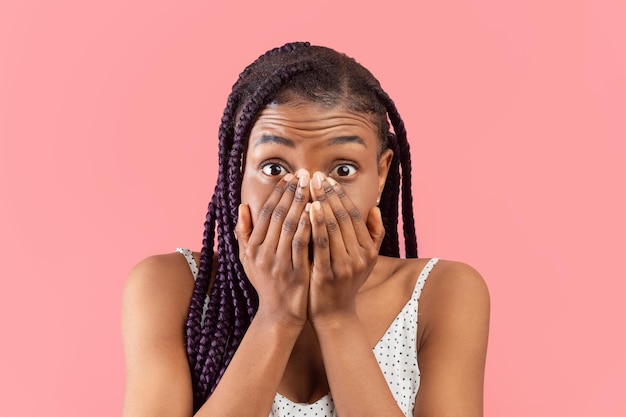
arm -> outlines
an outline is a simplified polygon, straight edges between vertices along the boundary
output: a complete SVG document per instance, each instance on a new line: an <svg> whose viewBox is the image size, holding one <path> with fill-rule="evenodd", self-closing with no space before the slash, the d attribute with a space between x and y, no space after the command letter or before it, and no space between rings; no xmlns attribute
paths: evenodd
<svg viewBox="0 0 626 417"><path fill-rule="evenodd" d="M123 413L124 417L190 417L193 413L193 403L191 377L185 344L184 327L188 311L188 305L194 284L184 258L177 254L150 257L139 263L130 273L124 289L122 315L122 328L126 368L126 388ZM300 332L299 328L277 325L262 314L255 318L215 392L195 416L267 416L294 342Z"/></svg>
<svg viewBox="0 0 626 417"><path fill-rule="evenodd" d="M361 417L405 417L398 407L379 366L356 311L355 301L358 290L369 276L377 260L378 252L384 236L384 229L380 212L377 207L372 209L365 220L346 194L336 182L328 178L318 178L318 187L312 189L315 200L311 208L311 222L314 253L310 288L309 317L317 334L331 391L338 414L344 417L356 416Z"/></svg>
<svg viewBox="0 0 626 417"><path fill-rule="evenodd" d="M192 397L191 378L187 358L183 333L184 325L187 316L188 302L193 290L193 280L183 257L178 254L153 256L142 261L131 271L125 284L122 302L122 335L126 365L126 387L123 412L124 417L155 416L183 416L187 417L192 415Z"/></svg>
<svg viewBox="0 0 626 417"><path fill-rule="evenodd" d="M315 327L324 359L324 363L334 401L339 415L364 417L368 416L405 417L396 402L382 373L362 325L356 313L347 314L343 317L336 317L324 323L317 323Z"/></svg>
<svg viewBox="0 0 626 417"><path fill-rule="evenodd" d="M444 416L483 416L483 386L489 324L489 316L490 304L488 291L483 279L473 268L460 262L439 262L426 283L419 305L418 352L421 382L416 401L415 417Z"/></svg>
<svg viewBox="0 0 626 417"><path fill-rule="evenodd" d="M197 413L197 417L208 416L267 416L294 344L306 321L306 308L309 275L308 250L310 227L305 209L308 194L306 186L296 186L298 179L286 175L265 204L256 227L252 230L251 214L247 206L241 205L236 231L243 265L259 295L259 309L215 391ZM194 284L184 258L175 254L146 259L133 269L126 284L123 303L123 334L127 371L127 384L124 411L124 417L155 416L191 416L193 409L191 378L184 341L184 326ZM283 221L287 224L296 225L283 233Z"/></svg>

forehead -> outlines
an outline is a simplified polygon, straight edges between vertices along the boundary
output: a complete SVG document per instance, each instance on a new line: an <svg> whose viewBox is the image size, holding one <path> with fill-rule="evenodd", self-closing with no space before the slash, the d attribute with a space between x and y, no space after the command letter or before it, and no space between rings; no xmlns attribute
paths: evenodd
<svg viewBox="0 0 626 417"><path fill-rule="evenodd" d="M369 114L354 111L342 106L329 107L316 103L300 102L285 104L270 104L261 111L255 121L250 134L250 146L261 137L269 133L276 134L283 134L294 140L323 136L329 138L336 136L356 136L361 138L366 142L378 143L377 134L377 128Z"/></svg>

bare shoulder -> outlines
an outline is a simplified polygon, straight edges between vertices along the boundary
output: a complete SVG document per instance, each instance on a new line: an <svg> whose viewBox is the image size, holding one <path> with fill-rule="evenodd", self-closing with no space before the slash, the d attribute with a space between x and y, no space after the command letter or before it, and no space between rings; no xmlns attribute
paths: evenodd
<svg viewBox="0 0 626 417"><path fill-rule="evenodd" d="M192 398L191 379L185 345L184 326L194 286L193 276L185 258L180 252L149 257L140 261L130 272L126 281L122 298L122 337L126 367L126 389L123 416L156 415L192 415Z"/></svg>
<svg viewBox="0 0 626 417"><path fill-rule="evenodd" d="M424 291L424 299L420 300L424 302L431 298L435 298L437 302L454 302L457 298L474 300L478 303L489 302L489 294L485 281L479 272L471 266L465 263L461 262L446 260L439 260L432 270L425 286Z"/></svg>
<svg viewBox="0 0 626 417"><path fill-rule="evenodd" d="M484 279L476 269L466 263L447 260L439 260L432 270L424 286L419 305L419 312L421 332L420 342L424 342L431 335L445 332L449 335L456 332L450 332L452 329L470 331L476 334L486 334L488 328L490 309L490 298L488 289Z"/></svg>
<svg viewBox="0 0 626 417"><path fill-rule="evenodd" d="M169 320L184 321L188 311L189 301L193 292L194 282L192 273L183 255L176 252L172 253L151 256L140 261L131 270L126 280L122 300L123 318L130 314L137 318L142 317L148 320L152 317L157 321L165 317Z"/></svg>
<svg viewBox="0 0 626 417"><path fill-rule="evenodd" d="M155 337L164 338L183 337L183 325L187 317L190 301L194 286L194 279L184 256L179 253L173 253L150 256L137 263L129 273L125 283L122 298L122 330L125 342L129 335L143 333L144 337L150 334Z"/></svg>
<svg viewBox="0 0 626 417"><path fill-rule="evenodd" d="M490 302L488 289L482 276L472 267L464 263L444 260L440 260L433 268L424 286L418 306L418 361L421 373L420 389L416 400L415 415L482 415L482 407L484 377L489 327Z"/></svg>

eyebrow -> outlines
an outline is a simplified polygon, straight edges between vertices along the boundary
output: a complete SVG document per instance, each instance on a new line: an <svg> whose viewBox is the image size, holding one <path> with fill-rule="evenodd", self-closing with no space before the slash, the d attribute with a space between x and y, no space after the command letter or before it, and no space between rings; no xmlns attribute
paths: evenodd
<svg viewBox="0 0 626 417"><path fill-rule="evenodd" d="M295 148L295 144L292 140L284 138L279 136L269 135L263 135L255 142L254 147L259 146L263 144L270 143L286 146L291 148Z"/></svg>
<svg viewBox="0 0 626 417"><path fill-rule="evenodd" d="M286 146L292 148L296 148L295 142L289 139L283 137L272 135L263 135L255 142L254 147L256 147L263 144L270 143ZM353 143L362 145L366 147L366 145L362 138L355 136L339 136L328 140L327 144L332 146L333 145L340 145Z"/></svg>

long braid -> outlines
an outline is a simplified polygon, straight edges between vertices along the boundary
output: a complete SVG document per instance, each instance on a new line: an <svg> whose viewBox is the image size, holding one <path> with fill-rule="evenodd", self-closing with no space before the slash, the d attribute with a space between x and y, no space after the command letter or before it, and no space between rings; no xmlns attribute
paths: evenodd
<svg viewBox="0 0 626 417"><path fill-rule="evenodd" d="M405 244L405 252L407 258L418 258L417 243L415 229L412 192L410 146L408 142L405 126L393 101L379 86L375 91L385 107L390 120L394 129L399 155L399 160L402 171L402 179L401 183L402 191L402 210L403 228Z"/></svg>
<svg viewBox="0 0 626 417"><path fill-rule="evenodd" d="M240 100L235 90L229 98L219 131L220 147L219 157L220 163L217 184L213 200L209 207L212 222L206 222L200 269L191 303L188 324L188 352L192 368L194 388L194 410L199 409L209 395L213 392L245 333L258 307L257 295L247 278L238 259L238 247L234 235L237 207L240 203L241 161L249 131L256 115L290 78L296 74L308 70L309 64L298 62L278 69L258 88L243 107L237 123L232 122ZM202 310L202 303L207 293L212 264L214 235L206 229L213 230L217 222L218 256L217 270L204 324L197 318ZM283 51L272 51L271 54L294 51L291 45ZM241 85L246 76L239 79L235 86ZM247 68L243 73L252 71ZM298 47L307 46L301 43Z"/></svg>
<svg viewBox="0 0 626 417"><path fill-rule="evenodd" d="M399 257L399 239L397 234L398 220L398 198L401 190L403 228L403 235L405 243L405 257L410 258L418 258L414 220L411 175L411 167L410 148L404 123L393 101L383 89L375 78L371 75L371 79L367 81L367 89L372 91L380 102L389 118L393 127L394 133L387 133L387 147L393 151L393 156L379 205L386 233L381 246L380 254L386 256Z"/></svg>
<svg viewBox="0 0 626 417"><path fill-rule="evenodd" d="M198 276L192 297L187 325L187 348L193 380L194 410L198 410L215 389L230 362L258 308L258 296L248 279L239 260L238 247L234 234L237 209L241 201L242 163L250 130L258 113L271 101L278 103L285 98L280 94L292 92L309 100L329 104L339 102L352 92L358 99L361 95L358 87L345 91L344 78L356 77L369 84L367 96L352 104L384 119L381 143L393 150L394 155L381 202L381 212L387 233L380 254L399 257L398 230L398 199L401 178L405 238L406 242L415 242L412 209L406 208L412 201L410 193L410 160L404 127L395 107L371 74L352 59L327 48L311 47L307 42L297 42L276 48L259 57L241 73L228 98L218 133L219 145L219 165L217 182L207 214ZM215 274L205 318L202 321L202 310L213 270ZM416 245L407 243L407 256L417 254ZM388 113L396 134L387 133L388 127L387 118ZM214 265L214 248L217 229L217 265ZM408 213L411 220L405 221Z"/></svg>
<svg viewBox="0 0 626 417"><path fill-rule="evenodd" d="M389 169L385 185L381 194L379 207L385 230L386 231L379 253L384 256L399 257L398 220L398 200L400 179L399 160L400 156L395 135L390 133L388 136L388 148L393 151L393 157Z"/></svg>

